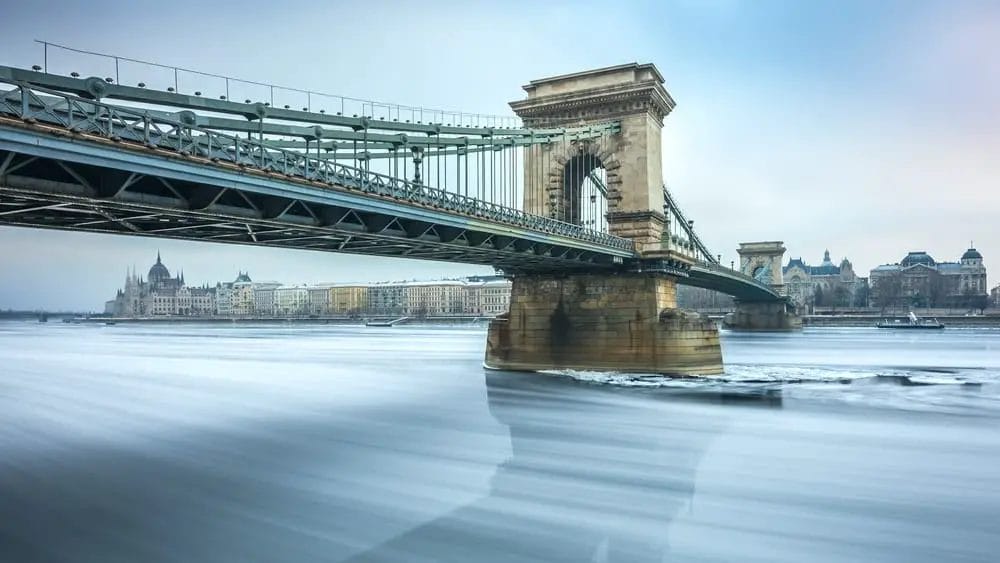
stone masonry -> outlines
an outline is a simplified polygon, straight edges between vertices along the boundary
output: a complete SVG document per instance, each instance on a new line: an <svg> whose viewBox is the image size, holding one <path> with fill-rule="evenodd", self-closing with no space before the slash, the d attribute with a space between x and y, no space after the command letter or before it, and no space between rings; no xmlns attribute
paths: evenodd
<svg viewBox="0 0 1000 563"><path fill-rule="evenodd" d="M515 370L571 369L698 375L722 373L722 361L717 328L713 322L696 314L677 310L675 295L676 281L662 274L622 273L618 274L533 275L514 277L509 314L491 322L487 342L486 364L489 368Z"/></svg>

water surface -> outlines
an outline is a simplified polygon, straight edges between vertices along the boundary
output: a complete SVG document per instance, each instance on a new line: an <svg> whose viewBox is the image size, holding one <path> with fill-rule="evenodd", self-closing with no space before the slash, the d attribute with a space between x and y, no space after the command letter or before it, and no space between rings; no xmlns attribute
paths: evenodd
<svg viewBox="0 0 1000 563"><path fill-rule="evenodd" d="M915 333L869 329L808 329L800 333L722 334L727 374L707 380L604 373L521 374L483 370L483 327L426 327L147 325L98 326L0 322L0 561L997 561L1000 543L1000 330L957 330Z"/></svg>

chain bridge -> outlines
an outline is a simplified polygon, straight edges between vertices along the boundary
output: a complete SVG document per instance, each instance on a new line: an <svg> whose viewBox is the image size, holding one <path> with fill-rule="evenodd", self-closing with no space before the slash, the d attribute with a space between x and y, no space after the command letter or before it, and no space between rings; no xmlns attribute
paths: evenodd
<svg viewBox="0 0 1000 563"><path fill-rule="evenodd" d="M787 311L779 286L723 266L701 241L663 182L660 166L660 128L674 105L655 66L631 64L534 81L525 87L528 98L511 103L517 118L435 110L346 98L169 67L174 81L162 89L121 78L120 66L139 61L114 57L115 76L49 73L49 50L62 47L45 43L45 65L30 68L0 67L0 224L493 265L514 279L511 313L491 326L487 364L505 368L605 367L666 372L710 372L721 365L714 328L664 327L669 322L693 323L675 310L673 288L676 282L722 291L779 319L773 328L782 328ZM588 358L580 331L613 332L657 322L643 341L618 346L606 359ZM646 295L643 307L620 302L622 310L635 310L636 319L593 317L579 308L614 309L621 293ZM663 336L696 330L700 345ZM240 100L236 90L258 94ZM701 355L692 346L716 350Z"/></svg>

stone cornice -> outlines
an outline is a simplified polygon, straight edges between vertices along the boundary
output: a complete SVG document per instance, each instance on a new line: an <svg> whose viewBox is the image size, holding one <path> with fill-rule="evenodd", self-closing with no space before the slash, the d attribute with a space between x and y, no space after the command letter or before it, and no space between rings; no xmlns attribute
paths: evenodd
<svg viewBox="0 0 1000 563"><path fill-rule="evenodd" d="M534 97L509 103L516 114L526 120L537 119L576 121L597 121L647 112L653 117L661 120L672 111L676 104L667 91L655 80L599 87L558 94Z"/></svg>
<svg viewBox="0 0 1000 563"><path fill-rule="evenodd" d="M617 211L607 213L607 218L609 222L639 221L650 220L660 223L664 223L667 219L662 213L655 211Z"/></svg>
<svg viewBox="0 0 1000 563"><path fill-rule="evenodd" d="M610 73L623 70L640 71L647 70L651 72L656 80L663 84L664 78L652 63L640 64L633 62L624 64L567 74L533 80L527 85L522 87L529 92L533 89L541 85L556 82L561 82L566 80Z"/></svg>

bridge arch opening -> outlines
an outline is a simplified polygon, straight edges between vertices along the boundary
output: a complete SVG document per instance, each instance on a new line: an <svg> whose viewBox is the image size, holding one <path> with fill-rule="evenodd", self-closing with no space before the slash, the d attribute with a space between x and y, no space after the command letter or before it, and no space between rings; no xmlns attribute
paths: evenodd
<svg viewBox="0 0 1000 563"><path fill-rule="evenodd" d="M770 283L772 276L770 265L771 264L765 263L756 266L753 270L751 276L756 280L762 283Z"/></svg>
<svg viewBox="0 0 1000 563"><path fill-rule="evenodd" d="M607 231L607 214L608 210L607 191L607 171L600 157L582 150L577 154L572 156L563 164L561 188L558 198L559 218L568 223L584 226L596 230Z"/></svg>

